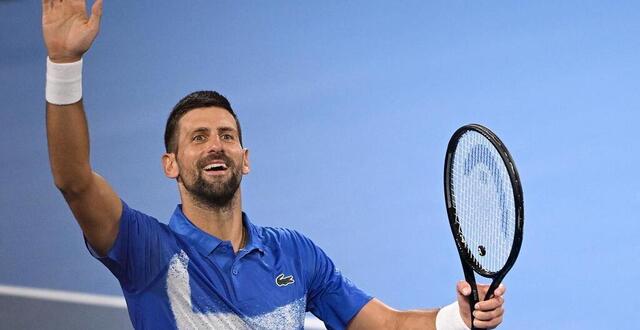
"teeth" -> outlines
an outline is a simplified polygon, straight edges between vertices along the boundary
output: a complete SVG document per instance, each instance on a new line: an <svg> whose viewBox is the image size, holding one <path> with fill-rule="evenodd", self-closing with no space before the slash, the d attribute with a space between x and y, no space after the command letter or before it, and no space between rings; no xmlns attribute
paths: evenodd
<svg viewBox="0 0 640 330"><path fill-rule="evenodd" d="M224 164L212 164L208 165L203 169L208 170L223 170L227 168L228 167Z"/></svg>

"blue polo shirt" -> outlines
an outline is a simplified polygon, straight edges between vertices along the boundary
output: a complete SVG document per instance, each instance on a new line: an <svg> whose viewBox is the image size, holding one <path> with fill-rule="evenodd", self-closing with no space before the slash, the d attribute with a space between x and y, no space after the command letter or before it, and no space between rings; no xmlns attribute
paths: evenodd
<svg viewBox="0 0 640 330"><path fill-rule="evenodd" d="M98 258L119 280L126 300L131 321L136 329L302 329L304 324L305 312L309 311L325 322L328 329L342 329L371 298L341 274L324 252L305 236L293 230L253 225L243 212L243 221L249 237L244 248L234 253L230 241L223 241L202 231L190 222L182 212L181 205L177 206L168 225L130 207L124 201L118 236L113 246L106 256Z"/></svg>

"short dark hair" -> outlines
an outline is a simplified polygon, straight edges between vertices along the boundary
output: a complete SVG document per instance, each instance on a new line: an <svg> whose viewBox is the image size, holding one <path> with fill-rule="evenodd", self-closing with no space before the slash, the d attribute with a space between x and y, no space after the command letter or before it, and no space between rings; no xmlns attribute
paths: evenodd
<svg viewBox="0 0 640 330"><path fill-rule="evenodd" d="M177 141L177 133L178 123L182 116L183 116L190 111L198 108L213 107L218 107L227 110L234 118L238 131L239 141L242 147L242 136L240 123L228 100L222 95L215 91L196 91L182 98L174 107L168 117L165 129L164 139L166 152L171 153L176 153L178 144Z"/></svg>

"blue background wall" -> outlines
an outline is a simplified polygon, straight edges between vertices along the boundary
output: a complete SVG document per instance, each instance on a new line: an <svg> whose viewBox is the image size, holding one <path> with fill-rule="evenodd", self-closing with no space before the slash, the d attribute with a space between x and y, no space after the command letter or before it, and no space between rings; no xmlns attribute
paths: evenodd
<svg viewBox="0 0 640 330"><path fill-rule="evenodd" d="M396 308L435 307L454 300L454 284L463 275L448 226L442 192L443 157L450 134L463 123L478 122L491 127L509 147L519 167L525 193L526 231L520 258L506 280L508 289L504 329L632 329L640 320L636 310L638 233L639 179L635 166L640 160L635 131L640 101L638 90L640 38L640 6L635 2L556 1L523 2L492 1L355 1L281 2L106 0L101 33L85 59L84 94L92 141L92 164L130 205L164 220L179 201L174 182L163 177L160 165L164 122L171 107L185 94L198 89L216 89L229 97L242 122L246 144L251 151L252 173L243 179L244 207L255 223L299 229L317 242L356 284ZM0 151L0 283L105 294L121 294L115 278L84 250L81 234L49 174L44 125L44 69L46 52L41 38L40 1L0 0Z"/></svg>

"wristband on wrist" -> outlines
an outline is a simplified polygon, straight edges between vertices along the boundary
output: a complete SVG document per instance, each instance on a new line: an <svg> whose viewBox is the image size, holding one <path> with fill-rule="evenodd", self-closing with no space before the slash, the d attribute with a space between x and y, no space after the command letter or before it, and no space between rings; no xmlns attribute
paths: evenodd
<svg viewBox="0 0 640 330"><path fill-rule="evenodd" d="M78 102L82 97L82 59L76 62L70 63L54 63L47 56L46 87L46 101L52 104L59 105L66 105Z"/></svg>
<svg viewBox="0 0 640 330"><path fill-rule="evenodd" d="M439 310L436 316L436 329L439 330L469 330L469 329L464 322L461 315L460 316L459 306L457 302L451 304L444 307Z"/></svg>

